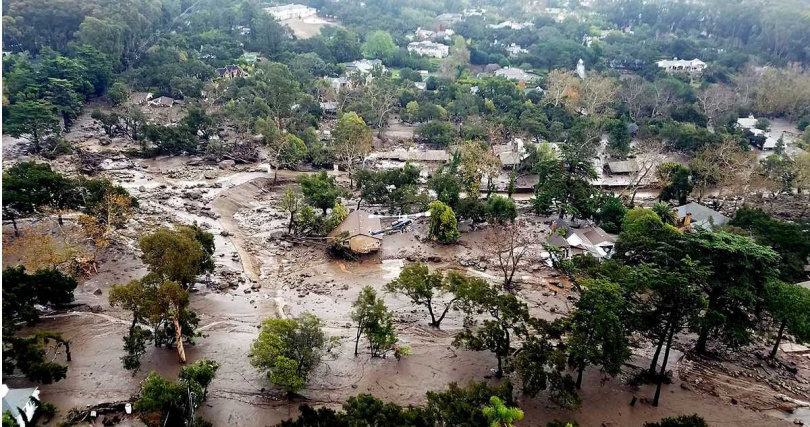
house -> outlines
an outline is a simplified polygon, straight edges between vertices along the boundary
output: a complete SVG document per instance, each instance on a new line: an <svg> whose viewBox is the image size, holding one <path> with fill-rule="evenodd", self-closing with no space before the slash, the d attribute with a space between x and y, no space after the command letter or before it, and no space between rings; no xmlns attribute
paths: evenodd
<svg viewBox="0 0 810 427"><path fill-rule="evenodd" d="M359 73L364 75L369 74L376 68L374 67L378 67L384 72L386 67L383 65L381 60L377 59L370 60L366 59L361 60L357 60L343 64L345 67L347 73Z"/></svg>
<svg viewBox="0 0 810 427"><path fill-rule="evenodd" d="M141 92L133 92L129 99L129 103L133 105L144 105L148 103L153 97L153 93Z"/></svg>
<svg viewBox="0 0 810 427"><path fill-rule="evenodd" d="M251 64L257 62L259 59L259 53L257 52L246 52L242 55L246 63Z"/></svg>
<svg viewBox="0 0 810 427"><path fill-rule="evenodd" d="M494 145L492 148L493 153L500 161L503 168L510 168L520 165L521 161L526 158L528 154L525 148L523 140L519 138L516 138L508 144Z"/></svg>
<svg viewBox="0 0 810 427"><path fill-rule="evenodd" d="M517 81L527 82L533 80L537 76L519 68L509 67L505 67L495 71L495 76L500 77L504 77L510 80Z"/></svg>
<svg viewBox="0 0 810 427"><path fill-rule="evenodd" d="M633 160L629 160L625 161L617 161L609 162L604 165L603 169L606 174L613 175L628 175L637 172L639 169L638 164Z"/></svg>
<svg viewBox="0 0 810 427"><path fill-rule="evenodd" d="M762 150L774 150L778 143L778 138L771 136L770 132L760 129L756 127L758 121L759 120L752 115L750 115L746 118L738 118L736 124L738 128L749 131L755 138L751 138L751 144L757 146Z"/></svg>
<svg viewBox="0 0 810 427"><path fill-rule="evenodd" d="M405 162L409 161L424 162L432 162L443 163L450 160L450 154L445 150L396 150L392 151L373 152L370 157L383 160L393 160Z"/></svg>
<svg viewBox="0 0 810 427"><path fill-rule="evenodd" d="M379 233L382 229L379 218L370 216L367 212L360 210L355 210L347 216L343 222L331 232L327 235L327 241L334 242L339 236L346 237L341 243L347 248L353 252L363 254L377 251L381 248L382 237Z"/></svg>
<svg viewBox="0 0 810 427"><path fill-rule="evenodd" d="M475 8L473 9L464 9L462 13L464 17L473 16L482 16L486 14L486 9L480 8Z"/></svg>
<svg viewBox="0 0 810 427"><path fill-rule="evenodd" d="M716 211L697 203L693 202L677 207L677 216L683 228L690 228L695 225L708 230L712 230L713 226L720 226L730 222L729 218Z"/></svg>
<svg viewBox="0 0 810 427"><path fill-rule="evenodd" d="M426 30L419 27L415 32L414 35L415 38L422 41L427 40L433 40L436 36L436 32L430 30Z"/></svg>
<svg viewBox="0 0 810 427"><path fill-rule="evenodd" d="M662 60L657 62L658 67L663 69L668 73L688 73L694 75L701 75L708 65L699 59L687 60L680 60L677 58L673 58L673 60Z"/></svg>
<svg viewBox="0 0 810 427"><path fill-rule="evenodd" d="M157 107L171 107L175 102L174 98L163 96L160 97L152 100L148 102L149 107L150 106Z"/></svg>
<svg viewBox="0 0 810 427"><path fill-rule="evenodd" d="M547 240L547 244L554 245L562 250L565 258L569 258L575 255L589 254L598 259L604 259L608 258L612 255L616 241L615 237L609 234L599 227L594 226L590 227L574 228L566 225L562 230L558 231L559 227L552 227L553 233Z"/></svg>
<svg viewBox="0 0 810 427"><path fill-rule="evenodd" d="M456 23L463 21L463 16L458 13L444 13L436 16L436 21L447 24L451 24Z"/></svg>
<svg viewBox="0 0 810 427"><path fill-rule="evenodd" d="M321 110L324 115L333 116L337 116L338 104L337 102L320 102L319 105Z"/></svg>
<svg viewBox="0 0 810 427"><path fill-rule="evenodd" d="M778 139L770 135L770 133L766 133L766 139L761 148L763 150L774 150L778 144Z"/></svg>
<svg viewBox="0 0 810 427"><path fill-rule="evenodd" d="M317 14L317 10L308 6L297 4L288 4L279 6L265 8L264 10L278 20L297 19L301 19L314 16Z"/></svg>
<svg viewBox="0 0 810 427"><path fill-rule="evenodd" d="M738 118L737 121L737 126L742 129L746 129L751 130L756 128L757 120L753 115L749 115L748 117L744 118Z"/></svg>
<svg viewBox="0 0 810 427"><path fill-rule="evenodd" d="M408 51L419 55L437 58L444 58L449 56L449 46L429 41L422 41L420 42L412 42L408 44L407 49Z"/></svg>
<svg viewBox="0 0 810 427"><path fill-rule="evenodd" d="M519 56L517 55L528 53L528 50L521 47L519 44L512 43L507 47L505 48L506 52L512 57Z"/></svg>
<svg viewBox="0 0 810 427"><path fill-rule="evenodd" d="M533 27L534 25L533 23L528 21L523 23L510 21L505 21L498 24L488 24L486 28L495 29L499 29L508 28L514 30L518 30L526 28Z"/></svg>
<svg viewBox="0 0 810 427"><path fill-rule="evenodd" d="M235 77L244 77L248 75L240 66L236 65L227 65L223 68L217 68L216 70L218 74L219 78L224 78L231 79Z"/></svg>
<svg viewBox="0 0 810 427"><path fill-rule="evenodd" d="M351 89L351 81L347 77L343 76L342 77L328 78L327 77L330 87L337 93L344 89Z"/></svg>
<svg viewBox="0 0 810 427"><path fill-rule="evenodd" d="M2 410L4 414L8 410L19 426L26 426L33 417L38 406L39 397L40 391L36 388L31 388L11 389L3 383L0 387L0 397L2 397Z"/></svg>

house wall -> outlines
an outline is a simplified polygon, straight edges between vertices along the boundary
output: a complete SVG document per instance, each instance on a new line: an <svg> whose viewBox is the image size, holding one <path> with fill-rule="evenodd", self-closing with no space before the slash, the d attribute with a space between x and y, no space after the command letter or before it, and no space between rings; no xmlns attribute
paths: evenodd
<svg viewBox="0 0 810 427"><path fill-rule="evenodd" d="M381 245L381 240L367 236L362 235L358 235L353 237L349 239L349 247L353 252L358 253L367 253L376 251L380 249Z"/></svg>

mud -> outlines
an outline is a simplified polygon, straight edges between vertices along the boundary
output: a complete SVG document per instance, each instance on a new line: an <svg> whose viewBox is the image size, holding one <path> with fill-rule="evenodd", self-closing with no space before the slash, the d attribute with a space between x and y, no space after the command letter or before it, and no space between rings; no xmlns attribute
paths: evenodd
<svg viewBox="0 0 810 427"><path fill-rule="evenodd" d="M276 209L280 195L300 173L281 171L275 181L266 164L230 169L207 165L189 166L196 161L185 156L134 161L133 166L103 173L138 196L142 206L120 237L120 243L98 253L99 271L76 290L76 302L102 308L100 312L70 312L45 318L40 328L61 331L71 342L73 357L66 380L42 387L42 399L55 404L63 416L70 408L132 398L139 390L139 384L151 370L173 379L180 368L174 349L150 348L142 360L143 370L133 375L121 368L122 340L131 319L126 312L110 307L107 298L112 285L141 277L145 272L136 249L137 238L162 225L196 222L216 236L216 271L196 283L190 302L200 317L200 339L185 348L189 361L210 357L222 365L199 414L217 425L246 426L272 424L295 415L301 401L319 405L338 406L350 396L365 392L403 405L424 403L424 391L445 389L447 383L491 379L495 358L487 352L469 352L452 347L452 336L461 328L462 316L451 310L439 330L428 327L426 310L412 306L404 296L383 293L383 285L396 276L407 261L423 260L435 269L458 269L496 282L502 279L487 247L487 229L464 232L459 245L443 246L423 240L426 225L419 219L408 232L385 236L380 253L351 262L328 259L321 246L290 245L273 237L286 228L286 218ZM551 406L546 395L521 399L527 425L542 425L551 420L579 421L580 425L639 425L665 416L698 412L713 426L787 426L793 418L743 393L734 400L753 402L747 405L730 403L731 392L715 394L690 384L695 375L688 362L673 359L672 370L685 378L665 387L661 407L655 408L643 400L630 407L632 397L651 398L655 387L629 385L633 372L649 363L648 351L640 349L624 375L603 383L598 370L587 370L583 390L583 411L563 411ZM340 337L340 348L313 375L302 399L288 401L250 365L247 354L263 318L297 316L307 311L325 319L327 334ZM412 354L398 363L394 358L371 359L365 351L355 358L350 304L367 284L382 293L395 318L401 344L411 346ZM550 285L554 274L539 261L539 244L518 275L518 295L527 302L533 315L551 320L569 312L575 292ZM26 384L20 377L3 378L11 384ZM722 377L702 376L715 383L729 382ZM750 391L760 396L770 392L767 387ZM806 367L798 380L807 382ZM723 371L709 365L706 372ZM70 171L69 161L59 166Z"/></svg>

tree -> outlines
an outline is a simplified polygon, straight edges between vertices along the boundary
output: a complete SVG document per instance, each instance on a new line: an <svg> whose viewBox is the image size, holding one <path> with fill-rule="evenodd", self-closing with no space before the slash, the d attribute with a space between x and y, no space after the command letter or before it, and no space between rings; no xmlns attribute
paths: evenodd
<svg viewBox="0 0 810 427"><path fill-rule="evenodd" d="M705 354L708 337L719 337L729 346L735 347L749 342L754 320L748 315L760 304L765 284L776 276L775 266L779 258L778 254L771 249L757 244L747 237L735 235L720 231L714 232L701 230L684 235L684 249L688 255L710 269L708 277L700 283L707 298L707 310L694 326L699 335L696 347L697 354Z"/></svg>
<svg viewBox="0 0 810 427"><path fill-rule="evenodd" d="M451 123L437 120L432 120L419 126L416 132L420 139L426 142L444 147L451 145L454 139L454 130Z"/></svg>
<svg viewBox="0 0 810 427"><path fill-rule="evenodd" d="M377 171L366 169L360 170L356 175L356 184L361 193L358 202L358 210L363 200L370 203L383 205L393 210L406 213L410 211L411 205L416 205L419 210L426 204L426 196L420 192L419 183L420 169L407 162L402 168Z"/></svg>
<svg viewBox="0 0 810 427"><path fill-rule="evenodd" d="M459 234L457 224L457 220L452 208L439 201L433 201L429 206L430 218L428 228L428 238L435 240L441 243L455 243L459 238Z"/></svg>
<svg viewBox="0 0 810 427"><path fill-rule="evenodd" d="M517 208L515 202L509 198L497 195L493 195L486 200L486 215L489 221L500 224L503 224L507 222L513 222L517 216Z"/></svg>
<svg viewBox="0 0 810 427"><path fill-rule="evenodd" d="M639 188L646 184L651 176L655 173L656 167L660 164L664 147L662 142L654 139L644 138L637 142L636 146L632 150L635 156L635 161L638 169L632 173L631 185L627 189L632 191L629 203L630 208L634 206L635 198Z"/></svg>
<svg viewBox="0 0 810 427"><path fill-rule="evenodd" d="M42 148L41 144L42 138L51 133L56 133L60 130L59 121L52 113L53 106L47 102L41 101L21 101L7 107L7 113L4 123L5 132L12 136L18 137L25 134L29 134L34 145L34 152L39 152Z"/></svg>
<svg viewBox="0 0 810 427"><path fill-rule="evenodd" d="M599 207L597 214L600 225L607 233L615 233L620 232L621 222L628 209L624 206L619 198L612 195L603 193L602 195L603 201Z"/></svg>
<svg viewBox="0 0 810 427"><path fill-rule="evenodd" d="M388 32L381 30L376 30L366 35L366 39L362 46L362 52L364 57L371 59L379 59L386 63L392 59L398 48L392 37Z"/></svg>
<svg viewBox="0 0 810 427"><path fill-rule="evenodd" d="M287 134L284 144L282 146L278 156L278 162L288 168L296 169L307 156L309 154L306 146L302 140L293 134Z"/></svg>
<svg viewBox="0 0 810 427"><path fill-rule="evenodd" d="M272 383L283 388L287 393L291 394L303 388L306 384L312 371L319 366L324 356L331 352L337 344L337 338L327 338L323 331L324 324L322 320L312 314L304 313L297 319L268 319L263 321L258 338L253 342L249 355L251 359L251 364L261 371L266 373Z"/></svg>
<svg viewBox="0 0 810 427"><path fill-rule="evenodd" d="M490 181L500 170L500 163L488 149L484 147L482 143L471 141L466 141L460 145L458 152L460 157L459 171L465 188L467 198L478 199L480 192L481 183L485 176Z"/></svg>
<svg viewBox="0 0 810 427"><path fill-rule="evenodd" d="M178 423L182 423L183 412L185 411L186 394L183 385L179 383L173 383L163 378L154 372L151 372L147 378L143 381L139 399L135 402L134 410L141 414L142 419L149 425L154 426L162 425L163 423L176 418Z"/></svg>
<svg viewBox="0 0 810 427"><path fill-rule="evenodd" d="M118 126L119 128L120 118L117 113L111 113L107 114L98 109L94 109L91 114L91 118L98 120L101 124L107 136L115 136Z"/></svg>
<svg viewBox="0 0 810 427"><path fill-rule="evenodd" d="M676 163L671 162L667 162L659 165L656 171L656 175L663 186L659 196L659 201L669 201L676 198L680 204L685 204L687 199L693 188L693 185L691 181L690 170L686 167Z"/></svg>
<svg viewBox="0 0 810 427"><path fill-rule="evenodd" d="M573 95L571 88L575 85L576 77L573 73L562 70L553 70L549 72L547 79L547 84L546 95L544 99L547 104L558 107L566 104L566 98Z"/></svg>
<svg viewBox="0 0 810 427"><path fill-rule="evenodd" d="M52 106L55 111L62 116L63 123L65 129L69 129L73 121L81 112L84 100L84 96L75 90L73 82L65 79L49 78L47 83L44 87L44 97Z"/></svg>
<svg viewBox="0 0 810 427"><path fill-rule="evenodd" d="M189 366L183 368L180 373L180 380L174 383L163 378L152 371L143 382L139 396L134 406L135 411L140 413L141 419L149 426L179 425L200 426L212 425L198 417L192 420L194 412L201 406L207 395L207 388L211 381L215 378L219 365L216 361L201 359Z"/></svg>
<svg viewBox="0 0 810 427"><path fill-rule="evenodd" d="M141 135L139 132L147 123L147 119L140 107L133 105L127 105L121 115L121 117L124 123L124 131L133 141L137 141L141 139Z"/></svg>
<svg viewBox="0 0 810 427"><path fill-rule="evenodd" d="M197 335L195 331L198 320L196 313L189 308L189 293L176 282L163 280L155 273L150 273L139 280L134 280L125 285L113 285L108 298L112 307L120 307L131 312L133 317L128 335L123 338L126 355L121 358L126 369L137 371L140 367L140 356L145 353L145 343L151 339L156 346L164 345L176 347L180 363L185 363L186 359L183 343L184 340L190 341ZM143 324L149 325L149 329L141 326Z"/></svg>
<svg viewBox="0 0 810 427"><path fill-rule="evenodd" d="M810 339L810 290L798 285L789 284L782 282L774 282L768 285L766 298L768 309L775 321L779 326L773 349L768 357L774 358L777 354L781 340L785 331L795 336L798 342L804 342Z"/></svg>
<svg viewBox="0 0 810 427"><path fill-rule="evenodd" d="M275 121L278 128L283 128L282 120L290 116L293 105L299 92L298 85L288 67L284 64L276 62L261 62L249 79L253 95L263 100L269 108L272 117Z"/></svg>
<svg viewBox="0 0 810 427"><path fill-rule="evenodd" d="M511 291L514 277L515 274L520 267L524 257L529 251L530 246L539 240L537 236L524 224L520 222L512 222L510 223L503 223L495 226L487 240L489 248L495 255L498 267L503 276L503 286L505 290Z"/></svg>
<svg viewBox="0 0 810 427"><path fill-rule="evenodd" d="M119 106L123 104L128 101L131 94L131 89L125 84L121 82L115 82L109 89L107 92L107 97L109 101L112 106Z"/></svg>
<svg viewBox="0 0 810 427"><path fill-rule="evenodd" d="M288 234L291 233L295 220L296 216L302 205L302 199L292 188L288 188L285 192L281 202L281 210L289 214L288 230Z"/></svg>
<svg viewBox="0 0 810 427"><path fill-rule="evenodd" d="M427 184L428 188L436 193L437 200L453 208L456 208L460 199L460 193L462 190L462 182L454 171L450 170L434 174L428 181Z"/></svg>
<svg viewBox="0 0 810 427"><path fill-rule="evenodd" d="M697 97L701 108L704 114L708 117L712 124L717 125L718 118L732 109L735 99L735 94L728 86L721 84L714 84L704 88L698 92Z"/></svg>
<svg viewBox="0 0 810 427"><path fill-rule="evenodd" d="M441 323L456 301L464 295L469 282L467 277L458 273L451 272L445 277L441 272L430 272L428 266L419 262L406 265L397 278L385 285L386 292L402 293L408 297L414 305L421 305L427 307L431 320L430 325L438 329ZM445 297L445 302L434 310L434 300L448 293L453 295L448 302Z"/></svg>
<svg viewBox="0 0 810 427"><path fill-rule="evenodd" d="M56 333L45 331L38 331L31 335L22 337L18 336L21 324L32 326L40 321L37 305L52 308L73 302L73 292L78 284L74 279L55 269L38 270L32 274L26 273L24 266L4 268L2 275L3 284L2 291L2 339L4 373L11 374L18 368L28 380L48 384L65 378L67 367L53 361L54 356L48 356L45 345L54 340L58 346L66 346L68 363L70 359L69 343Z"/></svg>
<svg viewBox="0 0 810 427"><path fill-rule="evenodd" d="M608 146L616 153L624 157L630 152L631 135L627 123L621 120L612 120L608 126L609 136Z"/></svg>
<svg viewBox="0 0 810 427"><path fill-rule="evenodd" d="M351 315L352 320L357 324L357 330L355 344L355 356L357 355L360 338L365 335L368 342L372 357L384 357L387 352L393 349L397 339L394 333L392 315L386 306L382 298L378 298L376 292L370 286L366 286L361 291L357 299L353 304L354 310Z"/></svg>
<svg viewBox="0 0 810 427"><path fill-rule="evenodd" d="M464 71L470 66L470 53L466 42L462 36L455 36L453 45L450 49L450 55L442 63L439 71L441 76L454 80L460 77Z"/></svg>
<svg viewBox="0 0 810 427"><path fill-rule="evenodd" d="M804 267L807 259L810 255L810 230L800 222L798 223L783 221L770 217L761 210L743 207L737 210L729 225L741 228L749 232L758 244L770 247L780 254L779 279L789 283L801 282L805 276Z"/></svg>
<svg viewBox="0 0 810 427"><path fill-rule="evenodd" d="M350 398L344 403L341 411L325 408L314 409L306 403L299 407L300 415L294 420L280 422L279 427L294 427L327 426L344 427L366 425L407 426L421 425L430 426L486 426L492 421L482 412L494 396L509 409L509 414L516 415L512 409L518 406L512 395L512 385L506 380L502 385L494 388L483 382L471 382L463 388L454 383L450 383L447 389L442 391L427 391L426 396L427 401L424 407L413 406L403 407L393 403L385 403L366 393Z"/></svg>
<svg viewBox="0 0 810 427"><path fill-rule="evenodd" d="M620 373L622 365L631 355L629 347L629 331L626 324L629 312L626 306L626 302L619 285L606 280L586 280L582 284L583 291L570 318L571 332L568 336L567 345L573 367L577 370L576 388L581 388L583 370L587 364L599 366L604 373L614 377Z"/></svg>
<svg viewBox="0 0 810 427"><path fill-rule="evenodd" d="M501 294L494 288L483 282L476 282L473 291L466 295L462 305L469 316L464 323L464 329L455 335L453 345L475 351L489 350L497 357L497 369L495 373L495 378L501 378L504 374L504 365L508 365L515 351L512 345L512 339L518 329L523 327L529 316L526 304L520 301L513 294ZM486 313L490 315L482 321L472 317L472 313ZM477 281L481 279L472 279Z"/></svg>
<svg viewBox="0 0 810 427"><path fill-rule="evenodd" d="M327 210L333 207L343 192L337 185L333 177L329 177L325 171L320 171L319 173L311 175L304 175L299 178L299 182L301 186L302 193L307 203L312 206L323 210L323 214L326 215Z"/></svg>
<svg viewBox="0 0 810 427"><path fill-rule="evenodd" d="M508 407L496 396L492 396L490 399L490 405L483 408L482 412L486 417L492 421L491 426L494 427L513 427L515 421L521 421L524 417L523 411L516 407L512 408Z"/></svg>
<svg viewBox="0 0 810 427"><path fill-rule="evenodd" d="M677 225L678 218L676 210L674 210L672 206L667 203L663 202L655 202L651 208L652 211L655 212L664 224Z"/></svg>
<svg viewBox="0 0 810 427"><path fill-rule="evenodd" d="M645 422L644 427L710 427L703 418L696 414L692 415L683 415L675 417L667 417L658 422Z"/></svg>
<svg viewBox="0 0 810 427"><path fill-rule="evenodd" d="M740 148L739 143L733 138L725 138L721 143L706 147L698 153L689 163L692 184L697 193L697 199L699 203L708 189L712 188L718 191L718 198L723 198L727 190L735 187L741 191L745 191L747 184L756 164L756 156L750 152L746 152Z"/></svg>
<svg viewBox="0 0 810 427"><path fill-rule="evenodd" d="M594 215L596 209L593 204L596 188L590 183L597 176L591 161L594 138L583 134L576 137L562 146L562 154L559 159L556 154L548 148L541 147L538 157L533 169L538 175L538 181L535 187L535 196L532 202L537 212L547 212L553 207L562 219L567 213L575 217L586 218ZM587 132L584 128L577 132Z"/></svg>
<svg viewBox="0 0 810 427"><path fill-rule="evenodd" d="M218 362L206 359L201 359L188 366L183 367L179 374L179 378L185 382L199 385L202 389L203 394L202 399L206 398L209 385L213 381L220 366Z"/></svg>
<svg viewBox="0 0 810 427"><path fill-rule="evenodd" d="M139 247L142 252L142 259L147 268L163 280L178 282L185 287L194 282L195 278L200 274L213 271L213 264L211 257L214 251L212 234L201 231L198 226L181 226L174 229L162 228L149 235L142 237L139 241Z"/></svg>
<svg viewBox="0 0 810 427"><path fill-rule="evenodd" d="M352 178L353 165L357 158L363 158L372 150L372 134L371 130L362 119L354 112L350 112L342 115L338 121L335 130L335 142L334 144L335 156L338 161L342 162L349 173L350 183Z"/></svg>
<svg viewBox="0 0 810 427"><path fill-rule="evenodd" d="M3 210L6 217L10 218L15 230L15 235L19 235L15 219L20 216L28 215L37 212L42 212L49 209L57 213L59 224L62 225L62 212L79 207L79 201L77 197L77 187L73 181L52 170L48 163L20 162L7 169L3 176Z"/></svg>
<svg viewBox="0 0 810 427"><path fill-rule="evenodd" d="M85 213L78 218L78 221L88 236L95 241L96 246L101 247L105 246L109 241L115 231L124 227L132 214L137 204L135 199L126 194L110 191L103 194L102 199L91 205L86 205Z"/></svg>

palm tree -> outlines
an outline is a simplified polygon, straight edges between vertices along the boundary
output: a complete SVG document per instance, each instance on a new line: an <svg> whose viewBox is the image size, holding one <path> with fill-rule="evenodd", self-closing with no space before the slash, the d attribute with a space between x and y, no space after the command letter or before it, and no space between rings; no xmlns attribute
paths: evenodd
<svg viewBox="0 0 810 427"><path fill-rule="evenodd" d="M652 207L652 209L660 218L665 224L676 225L678 221L677 215L670 205L664 202L656 202Z"/></svg>
<svg viewBox="0 0 810 427"><path fill-rule="evenodd" d="M482 413L488 418L492 420L491 427L513 427L515 421L520 421L524 419L524 414L522 410L516 407L512 408L507 407L498 397L492 396L490 399L490 405L483 408Z"/></svg>

